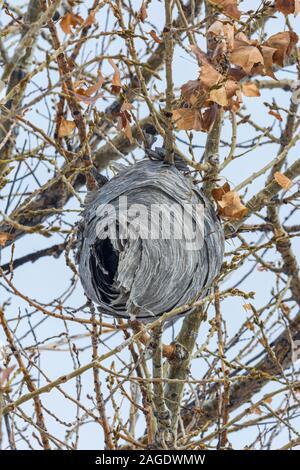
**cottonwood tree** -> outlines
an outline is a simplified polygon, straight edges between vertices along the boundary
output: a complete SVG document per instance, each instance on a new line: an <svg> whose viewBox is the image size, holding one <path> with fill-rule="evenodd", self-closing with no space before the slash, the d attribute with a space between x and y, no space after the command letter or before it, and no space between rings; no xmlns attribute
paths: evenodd
<svg viewBox="0 0 300 470"><path fill-rule="evenodd" d="M299 137L299 60L297 24L300 1L175 0L103 1L16 0L1 3L1 26L0 49L1 77L0 157L1 211L0 242L2 247L1 304L0 441L3 449L161 448L194 449L292 449L299 446L299 368L297 362L300 339L300 284L298 260L300 226L298 222L300 160L297 148ZM166 149L166 160L172 165L175 151L187 163L190 173L211 200L222 221L226 241L223 268L207 293L193 303L173 309L147 325L106 316L84 295L78 277L75 255L76 224L87 192L95 191L97 171L110 178L117 168L116 160L129 165L144 157L145 124L156 131L159 145ZM164 328L165 321L181 314L173 327Z"/></svg>

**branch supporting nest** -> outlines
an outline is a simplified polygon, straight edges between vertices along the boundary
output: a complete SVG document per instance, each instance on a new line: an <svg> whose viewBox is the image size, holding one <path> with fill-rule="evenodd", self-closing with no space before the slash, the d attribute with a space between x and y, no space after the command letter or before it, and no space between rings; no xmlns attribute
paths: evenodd
<svg viewBox="0 0 300 470"><path fill-rule="evenodd" d="M181 362L187 359L188 353L185 347L178 342L174 341L169 344L162 344L162 357L166 358L170 364L175 363ZM152 336L145 331L139 338L139 341L148 348L153 351L155 350L155 342ZM134 320L136 321L129 321L128 323L135 333L141 332L143 329L143 325L141 322Z"/></svg>

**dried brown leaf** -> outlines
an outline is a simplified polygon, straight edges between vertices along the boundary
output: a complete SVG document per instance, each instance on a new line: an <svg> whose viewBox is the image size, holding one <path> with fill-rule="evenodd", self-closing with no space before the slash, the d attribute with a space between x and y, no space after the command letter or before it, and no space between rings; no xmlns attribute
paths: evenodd
<svg viewBox="0 0 300 470"><path fill-rule="evenodd" d="M225 85L228 101L228 105L231 109L232 105L232 98L236 97L238 101L242 101L242 98L240 90L240 85L234 80L228 79L230 80L226 80Z"/></svg>
<svg viewBox="0 0 300 470"><path fill-rule="evenodd" d="M185 101L187 103L191 105L195 104L197 101L201 92L201 84L199 80L189 80L188 82L181 86L181 94Z"/></svg>
<svg viewBox="0 0 300 470"><path fill-rule="evenodd" d="M99 73L98 79L95 84L90 86L86 89L81 86L75 88L74 95L78 101L82 101L86 104L91 105L95 103L103 94L102 92L97 93L97 92L102 86L104 82L104 78L101 73L100 71ZM78 82L79 86L83 82Z"/></svg>
<svg viewBox="0 0 300 470"><path fill-rule="evenodd" d="M283 120L279 112L272 110L270 110L268 114L273 116L278 120L281 122L283 121Z"/></svg>
<svg viewBox="0 0 300 470"><path fill-rule="evenodd" d="M218 117L220 112L220 108L216 103L212 103L209 107L202 112L201 118L202 131L206 132L210 132L215 122Z"/></svg>
<svg viewBox="0 0 300 470"><path fill-rule="evenodd" d="M247 214L248 210L242 203L238 194L234 191L230 191L224 195L222 199L219 203L219 214L221 217L234 220L242 218Z"/></svg>
<svg viewBox="0 0 300 470"><path fill-rule="evenodd" d="M253 68L256 64L260 64L264 65L264 59L261 53L258 48L252 45L239 45L235 40L235 46L230 56L230 59L232 63L239 66L248 74L250 74Z"/></svg>
<svg viewBox="0 0 300 470"><path fill-rule="evenodd" d="M110 64L113 68L114 69L114 73L112 81L112 92L117 94L118 93L119 93L122 87L121 83L120 72L117 65L116 65L112 59L108 59Z"/></svg>
<svg viewBox="0 0 300 470"><path fill-rule="evenodd" d="M104 82L104 78L100 71L98 74L98 78L97 82L93 85L92 85L85 90L86 95L89 96L90 96L97 92L102 86Z"/></svg>
<svg viewBox="0 0 300 470"><path fill-rule="evenodd" d="M147 9L145 3L145 1L143 1L140 9L138 13L138 19L144 23L148 16Z"/></svg>
<svg viewBox="0 0 300 470"><path fill-rule="evenodd" d="M208 63L204 63L201 67L200 76L199 78L201 83L205 88L209 89L214 86L218 84L219 82L223 80L223 76L210 64Z"/></svg>
<svg viewBox="0 0 300 470"><path fill-rule="evenodd" d="M209 100L210 100L225 108L225 109L229 109L236 113L240 107L240 103L242 102L242 98L240 90L240 85L234 80L229 79L224 82L217 87L212 88L209 93Z"/></svg>
<svg viewBox="0 0 300 470"><path fill-rule="evenodd" d="M249 310L252 311L252 307L250 303L247 303L243 305L243 307L245 310Z"/></svg>
<svg viewBox="0 0 300 470"><path fill-rule="evenodd" d="M276 80L276 77L273 71L273 58L276 51L276 49L272 47L269 47L265 45L262 45L260 49L264 59L264 66L262 70L261 69L261 73L271 77L272 78ZM257 70L257 73L259 73L259 70Z"/></svg>
<svg viewBox="0 0 300 470"><path fill-rule="evenodd" d="M283 67L286 59L290 57L298 41L298 36L295 32L291 31L287 31L285 32L281 32L271 36L264 45L268 46L272 48L277 49L276 50L273 56L273 63Z"/></svg>
<svg viewBox="0 0 300 470"><path fill-rule="evenodd" d="M246 72L242 69L239 67L230 67L229 71L228 72L228 77L238 82L240 81L247 76Z"/></svg>
<svg viewBox="0 0 300 470"><path fill-rule="evenodd" d="M227 106L228 104L228 99L225 85L224 84L220 86L220 87L212 89L209 94L209 99L214 102L218 104L223 107Z"/></svg>
<svg viewBox="0 0 300 470"><path fill-rule="evenodd" d="M199 111L195 109L185 108L181 108L177 109L174 109L172 115L173 113L173 120L178 130L202 130L202 126L201 125L199 129L199 124L198 120L200 119Z"/></svg>
<svg viewBox="0 0 300 470"><path fill-rule="evenodd" d="M229 186L228 182L225 182L223 186L221 187L214 188L212 191L212 196L216 202L222 200L223 195L228 192L230 191L230 184Z"/></svg>
<svg viewBox="0 0 300 470"><path fill-rule="evenodd" d="M288 190L289 189L290 189L292 185L292 181L287 177L283 174L279 172L275 172L274 177L274 178L279 185L283 188Z"/></svg>
<svg viewBox="0 0 300 470"><path fill-rule="evenodd" d="M70 136L73 130L75 129L76 125L74 121L63 119L65 118L62 118L58 131L59 138L60 137L65 137Z"/></svg>
<svg viewBox="0 0 300 470"><path fill-rule="evenodd" d="M82 17L71 12L69 12L64 15L60 21L60 26L64 33L67 34L72 34L72 27L77 28L75 27L84 23L84 21Z"/></svg>
<svg viewBox="0 0 300 470"><path fill-rule="evenodd" d="M0 244L3 248L6 245L7 241L10 241L14 239L14 236L12 234L5 232L0 232Z"/></svg>
<svg viewBox="0 0 300 470"><path fill-rule="evenodd" d="M245 323L246 328L251 329L249 330L253 331L255 330L254 326L252 322L249 321Z"/></svg>
<svg viewBox="0 0 300 470"><path fill-rule="evenodd" d="M161 44L162 42L162 40L160 39L155 31L156 30L153 30L149 31L149 34L156 43Z"/></svg>
<svg viewBox="0 0 300 470"><path fill-rule="evenodd" d="M211 105L203 110L188 108L182 108L173 110L173 120L178 130L193 130L198 131L209 132L211 129L219 113L219 107L214 102Z"/></svg>
<svg viewBox="0 0 300 470"><path fill-rule="evenodd" d="M84 27L87 27L93 25L95 22L95 14L96 14L95 10L92 10L89 14L85 21L84 22Z"/></svg>
<svg viewBox="0 0 300 470"><path fill-rule="evenodd" d="M131 143L133 141L132 132L130 124L132 117L129 111L133 108L132 104L126 101L125 100L121 107L118 119L118 124L117 128L123 131L125 135Z"/></svg>

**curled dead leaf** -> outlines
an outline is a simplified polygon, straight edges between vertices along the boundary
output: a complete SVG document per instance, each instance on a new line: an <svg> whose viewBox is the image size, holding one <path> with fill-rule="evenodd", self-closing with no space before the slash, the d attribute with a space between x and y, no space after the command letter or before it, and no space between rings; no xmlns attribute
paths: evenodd
<svg viewBox="0 0 300 470"><path fill-rule="evenodd" d="M173 109L173 120L178 130L202 130L201 121L201 117L199 112L197 109L187 108L182 108L178 109Z"/></svg>
<svg viewBox="0 0 300 470"><path fill-rule="evenodd" d="M299 38L295 32L291 31L284 31L286 32L281 32L271 36L266 42L265 45L270 47L276 49L275 53L273 55L273 63L283 67L287 58L289 58L294 50Z"/></svg>
<svg viewBox="0 0 300 470"><path fill-rule="evenodd" d="M132 117L129 111L134 107L131 103L124 101L121 107L118 119L118 123L117 127L118 129L123 131L125 135L131 143L133 141L132 132L130 124L132 120Z"/></svg>
<svg viewBox="0 0 300 470"><path fill-rule="evenodd" d="M219 201L219 215L224 218L233 219L233 220L243 218L247 214L248 210L241 202L239 195L234 191L230 191L224 195L221 201Z"/></svg>
<svg viewBox="0 0 300 470"><path fill-rule="evenodd" d="M74 90L73 94L79 102L80 101L84 102L86 104L90 105L94 104L97 100L99 98L104 95L102 94L104 93L98 91L102 86L104 82L104 78L101 73L100 71L99 73L97 82L93 85L92 85L87 88L86 89L81 86L77 88L75 86L75 92ZM78 84L81 85L81 82Z"/></svg>
<svg viewBox="0 0 300 470"><path fill-rule="evenodd" d="M72 34L72 27L77 28L75 27L84 23L84 21L82 17L71 12L67 12L62 18L59 23L61 28L65 34Z"/></svg>
<svg viewBox="0 0 300 470"><path fill-rule="evenodd" d="M0 232L0 244L3 248L6 245L7 241L10 241L14 239L14 236L11 234L7 232Z"/></svg>
<svg viewBox="0 0 300 470"><path fill-rule="evenodd" d="M279 112L272 110L270 110L268 114L273 116L278 120L281 122L283 121L283 120Z"/></svg>
<svg viewBox="0 0 300 470"><path fill-rule="evenodd" d="M230 190L230 187L228 183L224 183L223 187L216 188L212 190L212 196L215 200L218 206L218 214L225 219L234 220L242 218L247 214L248 210L242 203L239 196L237 192Z"/></svg>
<svg viewBox="0 0 300 470"><path fill-rule="evenodd" d="M162 42L162 40L160 39L155 31L156 30L153 30L149 31L149 34L156 43L161 44Z"/></svg>
<svg viewBox="0 0 300 470"><path fill-rule="evenodd" d="M95 84L88 87L85 91L86 95L89 96L90 96L97 92L102 86L104 82L104 78L100 71L99 70L98 77L98 78Z"/></svg>
<svg viewBox="0 0 300 470"><path fill-rule="evenodd" d="M236 111L236 105L238 102L240 97L237 93L240 89L239 84L233 80L227 80L221 84L221 86L212 89L209 94L209 99L215 102L223 107L233 109L231 110ZM233 103L232 98L236 96L237 100Z"/></svg>
<svg viewBox="0 0 300 470"><path fill-rule="evenodd" d="M252 307L250 303L247 303L243 305L243 307L245 310L249 310L252 311Z"/></svg>
<svg viewBox="0 0 300 470"><path fill-rule="evenodd" d="M246 328L251 329L249 330L253 331L255 330L254 326L252 322L249 321L245 323Z"/></svg>
<svg viewBox="0 0 300 470"><path fill-rule="evenodd" d="M97 100L104 95L103 94L101 91L93 96L86 95L86 90L82 88L80 88L75 92L73 93L75 97L78 101L81 101L88 105L94 105Z"/></svg>
<svg viewBox="0 0 300 470"><path fill-rule="evenodd" d="M236 65L240 66L247 74L251 74L253 67L258 64L264 65L264 59L260 51L256 46L245 44L235 41L235 46L231 53L230 58L231 62Z"/></svg>
<svg viewBox="0 0 300 470"><path fill-rule="evenodd" d="M272 47L269 47L265 45L262 45L260 49L263 56L264 62L264 66L261 72L274 79L276 79L276 77L273 71L273 58L276 51L276 49ZM257 73L259 73L259 70L257 70Z"/></svg>
<svg viewBox="0 0 300 470"><path fill-rule="evenodd" d="M139 11L137 16L140 21L142 21L143 24L148 16L147 9L147 8L145 4L145 1L143 0Z"/></svg>
<svg viewBox="0 0 300 470"><path fill-rule="evenodd" d="M202 123L202 131L206 132L210 132L217 118L219 117L220 113L220 108L216 103L212 103L201 113Z"/></svg>
<svg viewBox="0 0 300 470"><path fill-rule="evenodd" d="M114 70L114 74L112 80L112 92L116 94L118 94L120 91L122 87L121 83L120 72L117 65L116 65L112 59L109 59L109 62L111 66L112 66Z"/></svg>
<svg viewBox="0 0 300 470"><path fill-rule="evenodd" d="M63 119L65 118L62 118L58 131L59 138L60 137L65 137L70 136L73 130L75 129L76 125L74 121Z"/></svg>
<svg viewBox="0 0 300 470"><path fill-rule="evenodd" d="M221 81L223 80L223 76L210 64L208 63L204 63L201 67L200 75L199 80L200 78L200 83L206 88L210 88L216 85Z"/></svg>
<svg viewBox="0 0 300 470"><path fill-rule="evenodd" d="M188 108L182 108L173 110L173 120L178 130L193 130L198 131L209 132L213 125L219 114L219 107L216 103L212 103L204 109Z"/></svg>
<svg viewBox="0 0 300 470"><path fill-rule="evenodd" d="M194 105L198 100L202 90L201 88L201 84L199 80L189 80L188 82L184 84L181 88L181 94L187 104L192 105Z"/></svg>
<svg viewBox="0 0 300 470"><path fill-rule="evenodd" d="M292 185L292 181L287 177L283 174L279 172L275 172L274 177L274 178L279 185L283 188L288 190L289 189L290 189Z"/></svg>
<svg viewBox="0 0 300 470"><path fill-rule="evenodd" d="M225 86L223 85L220 86L220 87L212 89L209 94L209 96L210 100L218 104L223 107L227 106L228 104L228 100Z"/></svg>
<svg viewBox="0 0 300 470"><path fill-rule="evenodd" d="M95 14L96 14L95 10L92 10L89 14L85 21L84 22L84 27L87 27L93 25L95 22Z"/></svg>
<svg viewBox="0 0 300 470"><path fill-rule="evenodd" d="M229 192L230 190L230 186L226 181L222 187L221 187L214 188L212 191L212 196L216 202L220 201L225 193Z"/></svg>

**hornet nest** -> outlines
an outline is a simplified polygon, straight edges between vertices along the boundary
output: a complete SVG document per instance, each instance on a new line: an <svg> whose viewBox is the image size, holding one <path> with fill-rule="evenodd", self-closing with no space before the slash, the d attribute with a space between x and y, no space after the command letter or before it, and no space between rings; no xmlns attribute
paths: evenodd
<svg viewBox="0 0 300 470"><path fill-rule="evenodd" d="M78 230L78 253L79 273L83 287L88 298L98 304L102 313L134 320L151 321L165 312L192 302L205 294L221 267L224 250L224 237L221 224L212 204L194 182L188 174L188 167L176 153L174 165L164 162L164 150L160 148L146 151L149 157L130 166L124 167L110 181L98 174L99 189L89 194ZM176 224L180 224L182 209L191 205L203 208L200 225L195 213L190 214L190 221L200 243L191 249L185 236L171 238L166 235L167 229L164 217L172 207L172 228L176 231ZM147 216L139 217L139 230L134 222L135 217L131 218L128 230L128 209L140 207L151 209L156 205L162 208L162 223L159 228L159 237L143 236L149 230L149 211ZM127 204L121 203L126 195Z"/></svg>

